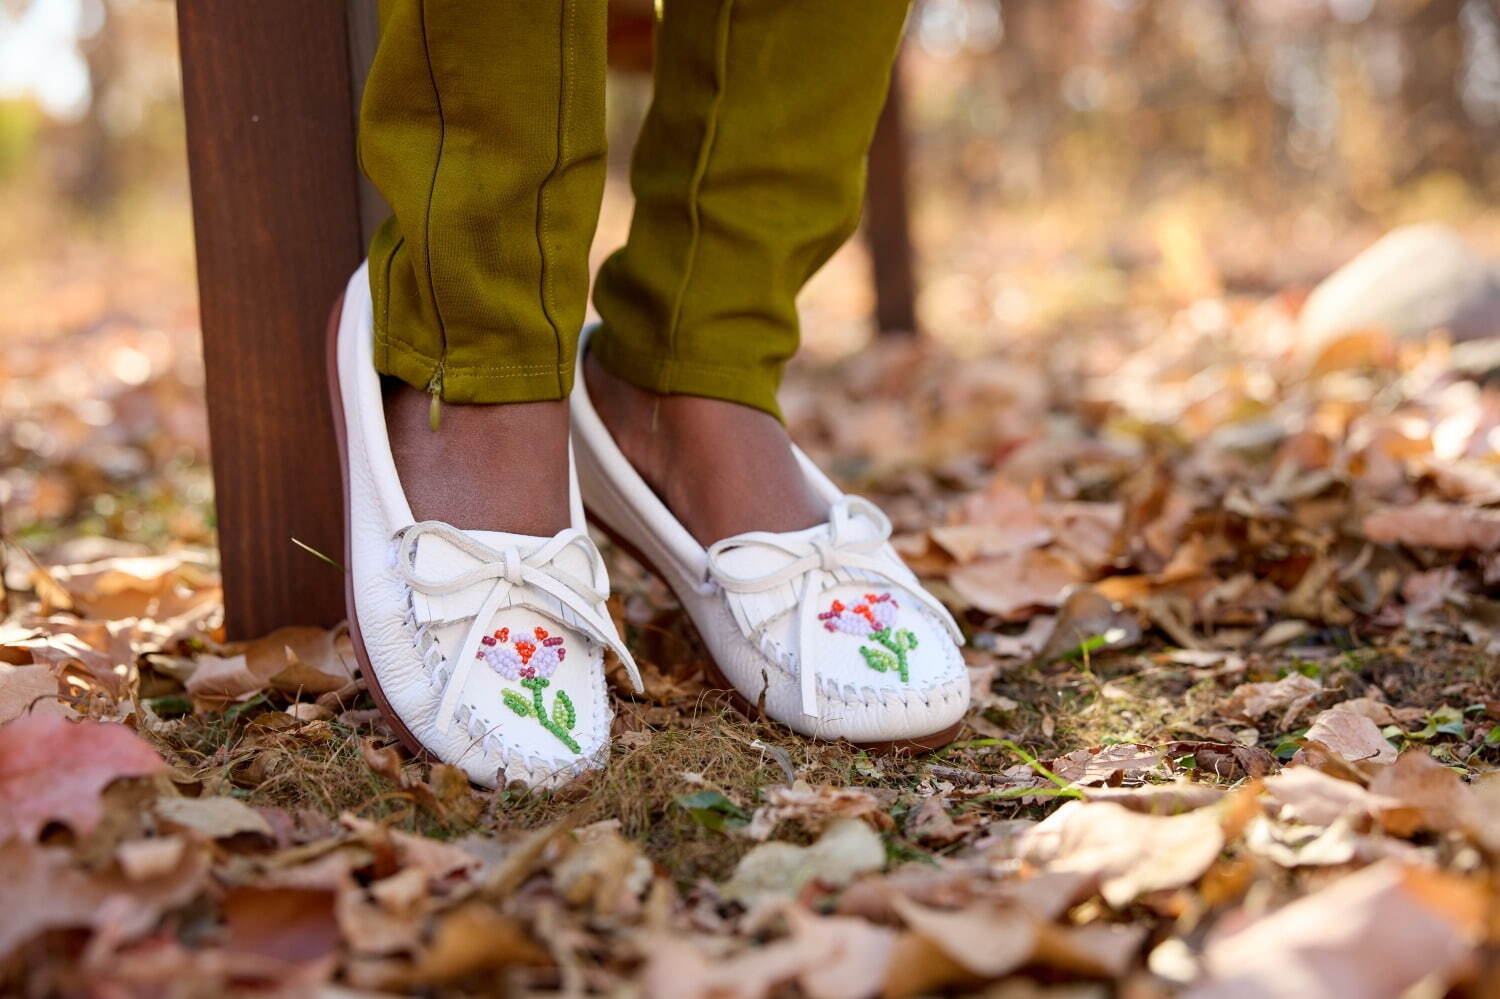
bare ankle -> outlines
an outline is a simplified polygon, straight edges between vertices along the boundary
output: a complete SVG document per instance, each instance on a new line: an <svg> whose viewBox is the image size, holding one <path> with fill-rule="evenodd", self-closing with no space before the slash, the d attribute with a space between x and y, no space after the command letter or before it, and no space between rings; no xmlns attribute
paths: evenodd
<svg viewBox="0 0 1500 999"><path fill-rule="evenodd" d="M641 389L609 374L591 357L584 367L589 394L622 451L647 483L699 542L706 545L722 538L753 530L792 531L820 524L828 514L826 504L808 485L783 427L771 414L722 400L686 395L662 395Z"/></svg>
<svg viewBox="0 0 1500 999"><path fill-rule="evenodd" d="M548 537L569 526L568 419L566 400L494 405L443 404L437 430L429 427L430 396L401 383L386 390L384 404L393 457L405 493L416 520L441 520L467 530L493 530Z"/></svg>

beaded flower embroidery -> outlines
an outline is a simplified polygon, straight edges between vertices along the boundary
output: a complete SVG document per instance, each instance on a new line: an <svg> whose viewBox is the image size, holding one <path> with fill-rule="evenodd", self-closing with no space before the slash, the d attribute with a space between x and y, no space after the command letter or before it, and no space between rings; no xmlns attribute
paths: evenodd
<svg viewBox="0 0 1500 999"><path fill-rule="evenodd" d="M514 690L505 690L502 695L505 705L521 717L533 717L573 752L580 752L580 746L570 733L576 722L576 711L568 693L559 689L549 713L544 706L543 690L549 685L549 678L566 656L563 637L550 635L545 629L538 627L533 630L534 638L518 637L512 640L510 628L502 628L482 639L482 645L476 655L507 680L517 681L532 692L530 702Z"/></svg>
<svg viewBox="0 0 1500 999"><path fill-rule="evenodd" d="M843 633L872 640L880 646L861 646L860 651L868 666L879 672L898 672L902 682L910 680L907 652L917 647L917 638L910 630L893 628L899 604L889 593L879 595L866 593L862 602L850 607L838 600L833 601L829 610L818 615L826 630L832 633Z"/></svg>

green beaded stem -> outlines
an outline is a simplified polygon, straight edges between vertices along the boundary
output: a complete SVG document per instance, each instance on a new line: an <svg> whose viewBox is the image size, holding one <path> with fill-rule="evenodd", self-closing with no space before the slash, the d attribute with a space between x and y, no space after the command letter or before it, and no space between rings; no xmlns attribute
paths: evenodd
<svg viewBox="0 0 1500 999"><path fill-rule="evenodd" d="M523 717L533 717L575 754L581 752L580 747L569 731L576 722L576 711L566 691L559 690L550 713L546 709L542 692L549 684L549 680L541 677L528 677L521 680L521 684L532 691L532 700L528 702L513 690L505 690L502 696L505 704L514 712Z"/></svg>
<svg viewBox="0 0 1500 999"><path fill-rule="evenodd" d="M869 667L879 672L897 671L903 682L909 682L909 666L907 652L917 647L918 643L916 636L908 629L893 630L889 628L873 632L869 637L885 648L861 647L860 651Z"/></svg>

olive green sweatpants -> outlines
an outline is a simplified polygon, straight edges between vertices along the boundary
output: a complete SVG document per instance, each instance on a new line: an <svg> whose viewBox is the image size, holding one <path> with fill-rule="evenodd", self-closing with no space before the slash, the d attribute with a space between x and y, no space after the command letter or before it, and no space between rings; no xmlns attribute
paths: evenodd
<svg viewBox="0 0 1500 999"><path fill-rule="evenodd" d="M605 176L605 0L380 0L381 37L361 109L360 154L363 168L394 209L371 243L370 270L375 310L377 364L382 372L459 404L563 399L569 391L588 290L588 257ZM794 300L804 283L854 230L861 203L867 154L907 10L907 0L664 0L656 33L655 95L634 154L631 177L636 203L628 241L599 270L594 299L604 325L592 348L609 371L645 389L726 399L777 413L776 392L783 366L797 349L799 329Z"/></svg>

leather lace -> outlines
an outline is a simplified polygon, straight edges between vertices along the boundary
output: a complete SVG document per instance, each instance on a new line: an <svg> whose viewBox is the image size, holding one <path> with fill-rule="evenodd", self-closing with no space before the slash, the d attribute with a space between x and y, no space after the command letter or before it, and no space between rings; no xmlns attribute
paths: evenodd
<svg viewBox="0 0 1500 999"><path fill-rule="evenodd" d="M602 557L586 532L567 528L525 556L513 545L497 549L446 523L426 520L404 530L396 560L404 581L414 590L430 596L441 596L488 584L488 590L463 639L440 698L436 719L439 730L447 734L455 720L462 694L482 640L495 613L509 599L509 606L524 606L551 617L557 613L537 597L543 593L571 612L589 636L614 652L624 666L637 693L643 689L639 670L610 620L595 609L607 599L607 578ZM477 564L465 571L440 579L421 576L415 571L413 555L422 538L438 538L475 559ZM591 576L586 580L556 565L555 560L569 548L577 548L587 559Z"/></svg>

